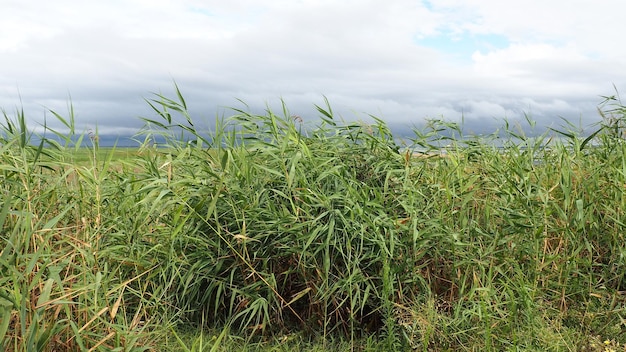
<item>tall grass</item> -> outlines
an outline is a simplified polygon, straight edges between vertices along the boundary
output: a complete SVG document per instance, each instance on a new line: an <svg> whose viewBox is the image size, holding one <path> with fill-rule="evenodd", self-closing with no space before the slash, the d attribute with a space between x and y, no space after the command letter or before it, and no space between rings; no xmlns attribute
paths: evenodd
<svg viewBox="0 0 626 352"><path fill-rule="evenodd" d="M198 130L177 87L175 99L157 95L148 102L156 115L144 119L143 146L133 155L118 161L114 149L102 151L95 135L74 136L74 118L53 114L70 132L49 131L56 139L39 136L32 146L23 111L5 119L0 147L2 188L0 274L0 338L4 350L203 350L252 348L268 337L300 336L322 349L340 346L359 349L416 350L568 350L620 348L626 343L626 248L624 244L626 166L622 124L626 110L615 97L607 98L603 122L585 136L571 124L532 139L505 122L502 131L486 137L465 136L460 125L436 120L417 130L407 146L400 146L383 120L373 118L373 123L347 122L335 116L327 100L316 108L320 116L310 121L290 114L285 104L280 112L251 113L247 108L235 109L232 118L218 119L212 131ZM89 161L79 152L81 140L90 145ZM182 335L191 328L199 331L189 343ZM205 340L206 329L218 329L213 339Z"/></svg>
<svg viewBox="0 0 626 352"><path fill-rule="evenodd" d="M128 219L126 212L112 205L127 200L126 194L133 190L121 188L130 172L119 173L110 168L111 160L93 160L85 166L74 163L72 159L79 145L72 145L72 136L68 135L60 142L40 136L38 145L31 145L32 132L27 131L23 112L18 111L13 119L4 112L5 122L2 127L0 174L2 208L0 215L1 240L0 265L0 344L2 350L23 351L68 350L111 350L113 346L129 350L145 350L142 343L148 335L147 330L153 317L145 315L147 311L155 312L157 301L146 293L154 274L150 266L139 268L140 262L123 260L110 255L116 248L110 245L110 238L141 230L143 219ZM59 119L73 130L73 119ZM167 287L160 287L150 293L166 292ZM134 205L132 209L141 217L141 208ZM159 316L159 323L168 321ZM91 147L95 151L98 147L96 143Z"/></svg>

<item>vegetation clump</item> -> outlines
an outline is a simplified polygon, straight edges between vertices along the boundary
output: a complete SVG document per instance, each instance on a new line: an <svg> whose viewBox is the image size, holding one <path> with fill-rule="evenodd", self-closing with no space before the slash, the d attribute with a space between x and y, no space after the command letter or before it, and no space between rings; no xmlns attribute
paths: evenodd
<svg viewBox="0 0 626 352"><path fill-rule="evenodd" d="M625 229L626 145L622 136L626 108L614 97L607 97L602 123L586 136L572 125L531 137L508 125L488 136L466 136L458 124L433 120L401 144L382 120L373 117L373 124L346 122L336 117L327 101L317 108L319 119L309 122L290 114L284 105L280 116L269 109L262 116L237 108L229 119L218 119L212 131L198 131L177 88L175 100L159 95L148 101L157 117L144 119L141 148L131 152L99 147L97 134L75 135L73 111L68 118L53 113L68 131L63 133L45 127L47 135L35 135L27 129L24 112L4 116L0 144L0 351L103 350L259 350L283 347L289 349L486 350L618 350L626 344L626 260Z"/></svg>

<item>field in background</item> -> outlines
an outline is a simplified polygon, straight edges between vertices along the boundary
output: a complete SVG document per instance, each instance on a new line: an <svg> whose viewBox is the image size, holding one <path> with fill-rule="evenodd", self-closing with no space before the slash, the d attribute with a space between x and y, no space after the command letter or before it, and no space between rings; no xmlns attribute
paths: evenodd
<svg viewBox="0 0 626 352"><path fill-rule="evenodd" d="M335 117L329 105L318 107L320 122L310 125L286 111L256 115L238 109L231 118L218 122L211 133L196 130L180 92L174 100L158 95L150 103L160 119L145 119L144 145L139 149L100 148L92 135L88 148L76 146L76 136L51 132L59 138L32 144L23 113L5 117L0 136L0 351L116 350L218 351L361 350L507 350L620 351L626 344L626 144L623 137L626 109L615 100L604 108L603 121L591 135L582 136L571 124L532 139L507 124L494 136L464 136L457 124L432 120L405 145L398 145L385 123L377 118L373 124L345 122ZM73 118L54 114L72 132ZM154 138L168 141L162 149L151 147Z"/></svg>
<svg viewBox="0 0 626 352"><path fill-rule="evenodd" d="M75 165L84 165L89 166L95 161L99 160L101 161L105 161L109 159L113 162L126 161L135 158L139 156L139 149L135 147L101 147L95 148L84 147L71 150L71 159Z"/></svg>

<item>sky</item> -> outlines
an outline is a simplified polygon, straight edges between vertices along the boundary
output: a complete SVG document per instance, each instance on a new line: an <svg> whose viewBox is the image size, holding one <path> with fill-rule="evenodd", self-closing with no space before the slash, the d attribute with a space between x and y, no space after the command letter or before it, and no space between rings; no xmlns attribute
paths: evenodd
<svg viewBox="0 0 626 352"><path fill-rule="evenodd" d="M68 117L68 104L72 103L78 131L96 130L103 135L133 135L144 124L139 117L156 118L145 100L161 94L175 99L174 81L179 86L195 121L206 121L208 126L215 117L234 115L230 107L243 108L243 100L255 114L268 107L279 111L282 98L291 113L314 123L318 117L313 104L323 105L325 96L336 114L347 120L368 121L369 113L383 119L398 133L408 133L428 119L463 121L467 133L490 133L505 120L522 122L527 115L541 128L562 126L564 118L576 125L588 126L601 120L596 108L603 98L626 88L626 47L624 43L626 2L622 0L531 0L512 2L497 0L283 0L171 0L45 1L23 0L4 0L0 17L0 106L9 117L23 109L32 127L45 123L60 128L47 109Z"/></svg>

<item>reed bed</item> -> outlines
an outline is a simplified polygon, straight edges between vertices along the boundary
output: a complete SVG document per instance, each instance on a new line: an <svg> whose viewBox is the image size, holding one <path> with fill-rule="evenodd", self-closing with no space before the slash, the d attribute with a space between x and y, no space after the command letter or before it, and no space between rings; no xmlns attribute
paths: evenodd
<svg viewBox="0 0 626 352"><path fill-rule="evenodd" d="M382 120L373 117L373 123L347 122L335 116L328 102L316 108L320 116L310 121L291 115L285 105L280 113L253 114L247 109L233 109L233 117L218 120L211 131L198 130L177 87L175 99L157 95L149 101L155 117L143 118L142 147L132 154L101 148L95 135L76 135L72 110L67 117L53 113L69 132L62 133L46 128L49 138L29 132L23 112L5 113L0 140L0 351L282 350L521 350L623 351L626 344L626 211L626 147L623 136L626 109L613 97L603 107L603 122L585 135L571 124L532 138L507 124L490 136L465 136L458 124L434 120L414 131L414 137L402 146Z"/></svg>

